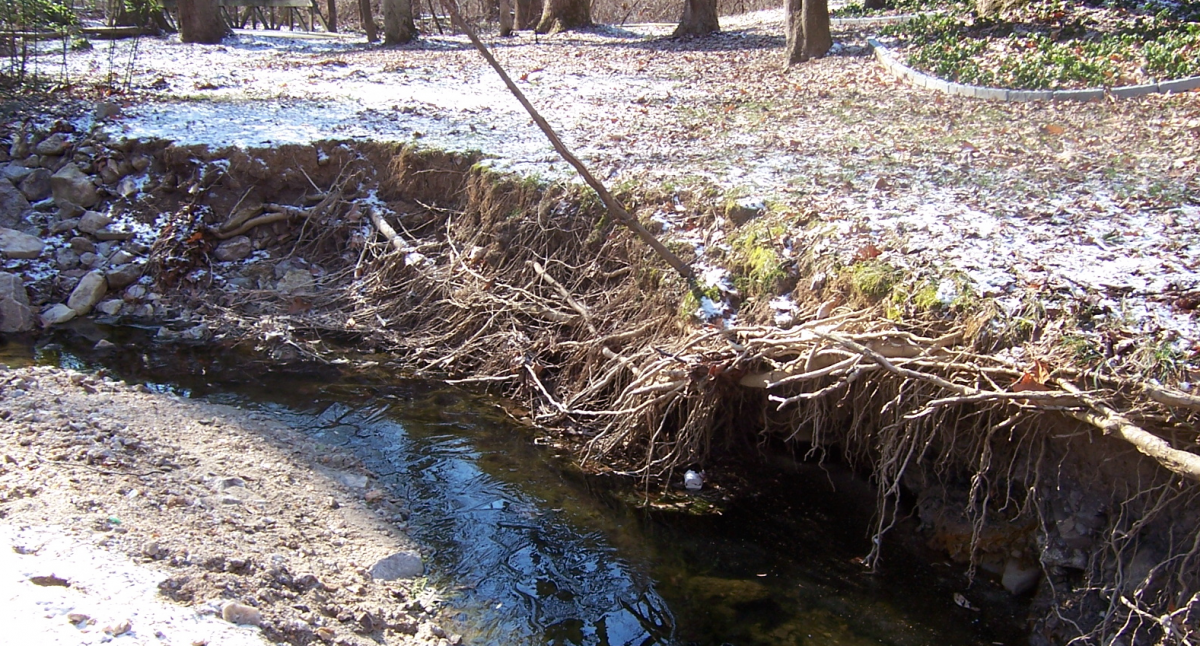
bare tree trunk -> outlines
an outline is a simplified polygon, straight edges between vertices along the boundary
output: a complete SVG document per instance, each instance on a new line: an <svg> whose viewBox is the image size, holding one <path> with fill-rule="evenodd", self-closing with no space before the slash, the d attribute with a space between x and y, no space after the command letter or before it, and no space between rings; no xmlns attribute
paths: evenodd
<svg viewBox="0 0 1200 646"><path fill-rule="evenodd" d="M512 11L512 0L499 0L499 35L503 37L507 37L512 35L514 26L514 17Z"/></svg>
<svg viewBox="0 0 1200 646"><path fill-rule="evenodd" d="M378 38L377 30L374 21L370 0L359 0L359 4L361 21L365 31L368 42L376 42Z"/></svg>
<svg viewBox="0 0 1200 646"><path fill-rule="evenodd" d="M330 33L337 33L338 29L337 22L337 17L336 0L327 0L327 5L328 17L326 22L327 28Z"/></svg>
<svg viewBox="0 0 1200 646"><path fill-rule="evenodd" d="M863 5L865 9L874 10L878 10L885 9L888 5L887 0L865 0Z"/></svg>
<svg viewBox="0 0 1200 646"><path fill-rule="evenodd" d="M720 31L717 8L717 0L684 0L684 7L682 16L673 34L674 37L691 36L703 36Z"/></svg>
<svg viewBox="0 0 1200 646"><path fill-rule="evenodd" d="M180 35L182 42L190 43L211 44L219 43L230 31L221 16L216 0L179 0L178 4Z"/></svg>
<svg viewBox="0 0 1200 646"><path fill-rule="evenodd" d="M545 0L541 19L535 30L539 34L553 33L592 25L590 14L590 0Z"/></svg>
<svg viewBox="0 0 1200 646"><path fill-rule="evenodd" d="M539 19L543 9L543 5L541 0L516 0L516 5L515 28L518 30L529 30L535 27Z"/></svg>
<svg viewBox="0 0 1200 646"><path fill-rule="evenodd" d="M407 43L416 40L418 33L414 23L411 0L384 0L382 9L384 21L384 43L390 45Z"/></svg>
<svg viewBox="0 0 1200 646"><path fill-rule="evenodd" d="M785 29L787 38L787 67L812 59L824 56L832 45L829 14L827 0L787 0Z"/></svg>

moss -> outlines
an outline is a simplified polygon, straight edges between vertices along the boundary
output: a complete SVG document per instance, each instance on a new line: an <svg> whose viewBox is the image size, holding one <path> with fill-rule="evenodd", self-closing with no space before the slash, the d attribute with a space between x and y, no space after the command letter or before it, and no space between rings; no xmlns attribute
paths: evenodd
<svg viewBox="0 0 1200 646"><path fill-rule="evenodd" d="M851 285L856 292L871 300L879 300L889 295L900 277L900 271L886 263L874 260L857 262L849 268Z"/></svg>

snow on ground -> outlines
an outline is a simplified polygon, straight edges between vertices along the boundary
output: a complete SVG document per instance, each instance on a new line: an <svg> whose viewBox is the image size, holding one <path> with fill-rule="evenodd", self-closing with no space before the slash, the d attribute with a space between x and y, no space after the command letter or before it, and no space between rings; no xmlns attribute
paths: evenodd
<svg viewBox="0 0 1200 646"><path fill-rule="evenodd" d="M493 42L497 57L573 150L604 180L632 179L649 186L703 181L757 200L792 202L811 198L825 205L820 232L838 235L808 242L849 261L868 242L886 251L882 259L896 266L965 276L979 292L1015 306L1029 290L1052 288L1086 293L1150 334L1164 330L1200 342L1196 317L1169 304L1180 295L1200 289L1200 243L1195 199L1161 205L1129 198L1130 184L1156 182L1185 195L1194 176L1195 155L1170 162L1172 143L1200 132L1200 109L1186 103L1157 111L1115 106L1005 106L937 96L902 85L876 68L856 39L843 42L838 55L780 74L781 12L777 10L722 19L726 33L700 41L662 41L671 25L630 25L534 39L529 33ZM366 45L354 36L240 32L220 46L197 47L169 39L142 39L131 57L131 41L104 43L67 57L72 78L128 78L136 98L109 128L118 137L171 139L181 144L252 147L342 138L410 142L433 148L482 151L498 167L550 179L574 179L513 97L460 36L429 35L417 46L390 48ZM697 237L677 214L657 215L672 236ZM1181 127L1152 123L1173 110L1198 116ZM1059 140L1044 135L1046 122L1059 124ZM1165 175L1180 167L1191 173L1175 181ZM697 250L715 247L700 234ZM1124 167L1105 158L1125 154ZM1037 190L1007 189L1025 182Z"/></svg>
<svg viewBox="0 0 1200 646"><path fill-rule="evenodd" d="M216 606L207 607L208 615L161 599L157 585L166 577L113 552L91 546L57 527L16 527L0 526L0 620L5 626L4 642L11 644L78 646L107 643L117 646L151 644L186 646L209 644L227 646L262 646L268 643L256 628L235 626L216 617Z"/></svg>

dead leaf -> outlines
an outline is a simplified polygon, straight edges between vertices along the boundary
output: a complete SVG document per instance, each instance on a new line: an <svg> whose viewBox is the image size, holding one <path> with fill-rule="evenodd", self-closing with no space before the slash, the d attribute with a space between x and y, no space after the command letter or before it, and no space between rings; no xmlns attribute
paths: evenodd
<svg viewBox="0 0 1200 646"><path fill-rule="evenodd" d="M869 243L858 249L855 255L855 261L859 262L873 259L881 255L882 251L872 243Z"/></svg>
<svg viewBox="0 0 1200 646"><path fill-rule="evenodd" d="M1046 124L1042 127L1042 131L1046 134L1053 136L1057 136L1061 135L1065 132L1065 128L1057 124L1050 123Z"/></svg>

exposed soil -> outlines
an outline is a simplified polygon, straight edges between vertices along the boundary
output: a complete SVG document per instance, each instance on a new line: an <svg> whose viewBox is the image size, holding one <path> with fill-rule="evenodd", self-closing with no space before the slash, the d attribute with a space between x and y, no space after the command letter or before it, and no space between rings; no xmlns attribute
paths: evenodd
<svg viewBox="0 0 1200 646"><path fill-rule="evenodd" d="M405 504L374 486L372 477L354 459L333 448L316 444L267 414L188 399L99 376L46 367L0 370L0 509L3 543L0 547L0 615L30 643L87 644L110 640L114 643L217 644L450 644L462 641L438 627L438 595L419 578L375 581L368 570L382 557L418 549L404 533Z"/></svg>

